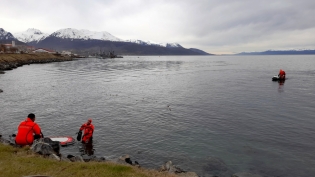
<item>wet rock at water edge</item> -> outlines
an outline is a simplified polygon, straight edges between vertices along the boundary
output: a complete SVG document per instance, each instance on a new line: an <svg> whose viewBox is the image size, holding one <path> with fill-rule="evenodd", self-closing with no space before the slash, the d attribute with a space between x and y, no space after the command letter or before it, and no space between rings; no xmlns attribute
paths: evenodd
<svg viewBox="0 0 315 177"><path fill-rule="evenodd" d="M97 161L97 157L93 155L91 156L85 154L83 155L82 156L83 160L86 162L93 161Z"/></svg>
<svg viewBox="0 0 315 177"><path fill-rule="evenodd" d="M69 155L66 157L72 162L84 162L83 158L81 156L77 156Z"/></svg>
<svg viewBox="0 0 315 177"><path fill-rule="evenodd" d="M127 164L139 167L140 169L140 164L136 161L132 162L132 161L129 155L122 155L124 156L120 156L117 160L112 160L115 162L121 164Z"/></svg>
<svg viewBox="0 0 315 177"><path fill-rule="evenodd" d="M5 74L5 72L0 70L0 74Z"/></svg>
<svg viewBox="0 0 315 177"><path fill-rule="evenodd" d="M117 162L120 163L124 164L125 163L132 165L132 162L129 155L124 155L120 157L119 158Z"/></svg>
<svg viewBox="0 0 315 177"><path fill-rule="evenodd" d="M179 173L186 172L184 171L178 167L172 164L172 161L169 161L167 162L161 166L160 171L166 171L172 173Z"/></svg>
<svg viewBox="0 0 315 177"><path fill-rule="evenodd" d="M198 177L198 175L194 172L189 172L185 171L178 167L172 164L172 161L169 161L167 162L161 166L161 167L159 171L165 171L171 173L173 173L181 177Z"/></svg>
<svg viewBox="0 0 315 177"><path fill-rule="evenodd" d="M0 143L2 143L8 145L12 145L10 141L3 138L2 137L1 133L0 136Z"/></svg>

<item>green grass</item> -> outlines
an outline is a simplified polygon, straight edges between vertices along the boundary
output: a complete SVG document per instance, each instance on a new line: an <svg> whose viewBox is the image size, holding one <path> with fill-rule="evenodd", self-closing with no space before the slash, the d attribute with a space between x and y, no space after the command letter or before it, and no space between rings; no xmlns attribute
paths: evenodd
<svg viewBox="0 0 315 177"><path fill-rule="evenodd" d="M166 173L162 173L154 170L148 170L126 165L121 165L112 163L96 162L70 162L58 161L50 159L44 158L31 152L29 148L15 148L8 145L4 145L0 143L0 176L9 177L19 177L33 175L45 175L53 177L68 177L72 176L79 177L99 177L103 176L110 177L148 177L152 176L157 177L173 177L176 175L171 175Z"/></svg>

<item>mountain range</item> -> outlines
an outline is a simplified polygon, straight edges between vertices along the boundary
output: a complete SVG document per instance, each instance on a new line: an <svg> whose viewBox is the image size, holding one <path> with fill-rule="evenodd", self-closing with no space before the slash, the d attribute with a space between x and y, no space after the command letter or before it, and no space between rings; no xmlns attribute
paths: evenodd
<svg viewBox="0 0 315 177"><path fill-rule="evenodd" d="M23 32L13 34L4 30L3 28L0 28L0 43L10 43L14 40L17 45L28 45L40 48L44 48L56 50L60 52L64 50L69 50L75 53L82 54L90 54L103 52L114 51L118 54L123 55L214 55L195 48L190 48L188 49L183 47L177 43L160 43L135 39L124 40L114 36L111 34L105 31L98 32L86 30L79 30L71 28L60 29L50 34L44 33L38 29L30 28ZM304 49L302 50L271 50L259 52L242 52L234 55L292 55L315 54L315 49Z"/></svg>
<svg viewBox="0 0 315 177"><path fill-rule="evenodd" d="M41 32L39 29L30 28L23 32L13 34L4 30L5 29L0 28L0 43L11 43L12 40L16 41L16 44L24 44L33 46L39 48L46 48L55 50L60 51L65 50L69 50L79 54L106 52L110 51L114 51L119 54L124 55L213 55L198 49L187 49L183 47L177 43L158 43L150 41L145 41L137 39L122 40L105 31L99 32L92 31L86 30L79 30L71 28L61 29L54 32L50 34Z"/></svg>
<svg viewBox="0 0 315 177"><path fill-rule="evenodd" d="M237 55L311 55L315 54L315 49L295 49L293 50L269 50L261 52L244 52L236 54Z"/></svg>

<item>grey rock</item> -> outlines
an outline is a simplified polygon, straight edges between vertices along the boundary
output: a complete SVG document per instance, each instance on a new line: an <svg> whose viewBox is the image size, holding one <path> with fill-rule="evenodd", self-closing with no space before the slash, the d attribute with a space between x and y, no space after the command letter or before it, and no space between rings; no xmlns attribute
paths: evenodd
<svg viewBox="0 0 315 177"><path fill-rule="evenodd" d="M55 142L48 138L42 138L38 140L36 140L34 141L32 147L31 145L31 150L33 150L33 152L43 155L48 155L55 154L59 155L59 152L60 146L59 142Z"/></svg>
<svg viewBox="0 0 315 177"><path fill-rule="evenodd" d="M42 142L36 142L31 146L31 150L33 150L33 152L43 155L47 155L54 154L53 149L49 144Z"/></svg>
<svg viewBox="0 0 315 177"><path fill-rule="evenodd" d="M124 155L120 157L119 158L117 162L123 164L128 164L132 165L132 162L129 155Z"/></svg>
<svg viewBox="0 0 315 177"><path fill-rule="evenodd" d="M86 162L90 161L91 157L87 155L82 155L83 160Z"/></svg>

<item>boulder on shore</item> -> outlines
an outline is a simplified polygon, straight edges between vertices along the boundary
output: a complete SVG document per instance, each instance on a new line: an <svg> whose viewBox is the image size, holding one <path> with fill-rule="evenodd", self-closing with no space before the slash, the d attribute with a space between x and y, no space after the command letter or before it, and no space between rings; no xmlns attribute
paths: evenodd
<svg viewBox="0 0 315 177"><path fill-rule="evenodd" d="M32 147L31 145L31 150L33 150L33 152L43 155L48 155L48 156L52 154L60 155L59 150L60 152L60 145L58 141L53 141L49 138L41 138L39 139L34 141Z"/></svg>

